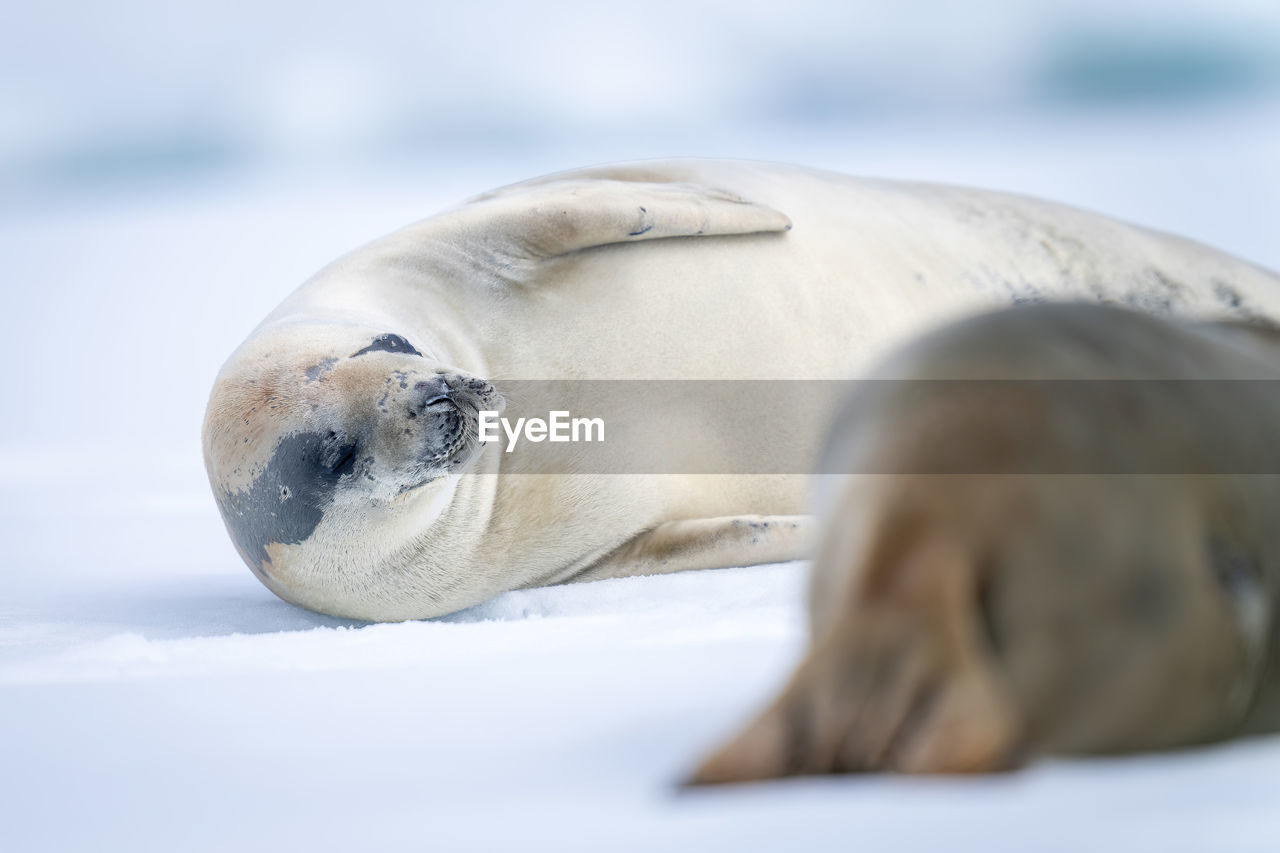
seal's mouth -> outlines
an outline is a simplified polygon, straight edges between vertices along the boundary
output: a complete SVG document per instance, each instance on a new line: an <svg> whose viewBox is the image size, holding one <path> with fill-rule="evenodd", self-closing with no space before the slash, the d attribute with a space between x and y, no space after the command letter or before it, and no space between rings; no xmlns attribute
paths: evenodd
<svg viewBox="0 0 1280 853"><path fill-rule="evenodd" d="M480 410L503 410L505 401L492 385L482 380L449 376L442 387L432 388L419 405L419 412L427 418L431 426L422 426L424 438L434 434L445 439L443 445L437 441L425 441L417 462L425 468L420 484L443 474L459 473L484 443L479 440L478 425Z"/></svg>

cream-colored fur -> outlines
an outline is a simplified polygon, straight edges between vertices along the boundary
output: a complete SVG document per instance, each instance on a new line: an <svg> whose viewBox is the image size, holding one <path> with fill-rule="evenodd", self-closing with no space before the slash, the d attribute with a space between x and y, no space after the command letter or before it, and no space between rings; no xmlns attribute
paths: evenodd
<svg viewBox="0 0 1280 853"><path fill-rule="evenodd" d="M804 474L634 476L537 472L537 454L461 444L433 470L413 455L426 437L424 420L404 420L441 370L474 402L501 398L505 382L531 379L821 379L853 376L886 347L930 326L977 310L1044 298L1108 301L1190 316L1278 315L1280 291L1276 276L1197 244L1047 202L975 190L868 180L794 167L739 162L681 161L598 167L539 179L490 193L343 256L288 297L230 358L215 382L205 425L205 452L211 483L242 554L269 587L288 600L326 613L377 620L420 618L450 612L511 588L586 578L780 560L807 554L805 526L784 517L764 535L742 536L743 525L803 512ZM283 454L296 446L339 473L350 447L359 447L355 467L314 490L310 514L285 482L302 475ZM400 335L420 354L380 351L352 357L385 334ZM816 453L821 429L797 432L802 451ZM718 471L749 470L726 446ZM715 429L715 411L681 429ZM565 409L589 410L590 400L566 399Z"/></svg>

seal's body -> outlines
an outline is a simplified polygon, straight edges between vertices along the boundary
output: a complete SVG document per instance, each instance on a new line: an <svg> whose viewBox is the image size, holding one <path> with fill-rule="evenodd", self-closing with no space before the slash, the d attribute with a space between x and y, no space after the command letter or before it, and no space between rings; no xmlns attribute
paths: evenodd
<svg viewBox="0 0 1280 853"><path fill-rule="evenodd" d="M841 771L958 772L1000 770L1045 753L1110 753L1175 747L1280 728L1280 384L1280 332L1236 324L1193 325L1097 305L1045 305L982 316L923 337L889 359L847 403L830 436L821 487L824 525L810 596L813 647L779 700L736 739L707 761L694 778L703 782L738 781L791 774Z"/></svg>
<svg viewBox="0 0 1280 853"><path fill-rule="evenodd" d="M851 377L882 349L930 325L983 308L1051 298L1116 302L1158 312L1245 317L1280 312L1280 282L1268 273L1202 246L1042 201L962 189L872 181L791 167L742 163L674 162L596 168L543 178L497 191L383 238L338 260L287 298L231 357L216 381L205 422L205 459L220 508L241 555L274 592L304 606L339 615L380 620L428 617L476 603L504 589L578 579L777 561L805 555L804 476L600 476L539 473L536 454L498 454L476 442L476 412L501 406L503 383L523 379L783 379ZM817 450L820 428L796 437ZM682 429L718 428L710 410L705 424L682 424Z"/></svg>

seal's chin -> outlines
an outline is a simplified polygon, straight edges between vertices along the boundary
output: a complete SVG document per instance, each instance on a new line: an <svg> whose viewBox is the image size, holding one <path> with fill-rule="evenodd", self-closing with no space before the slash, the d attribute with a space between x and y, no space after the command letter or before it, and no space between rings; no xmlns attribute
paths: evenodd
<svg viewBox="0 0 1280 853"><path fill-rule="evenodd" d="M415 492L440 481L449 476L465 473L476 453L467 453L463 447L452 456L444 460L424 460L421 464L413 466L412 470L406 473L405 482L401 482L395 492L397 498Z"/></svg>

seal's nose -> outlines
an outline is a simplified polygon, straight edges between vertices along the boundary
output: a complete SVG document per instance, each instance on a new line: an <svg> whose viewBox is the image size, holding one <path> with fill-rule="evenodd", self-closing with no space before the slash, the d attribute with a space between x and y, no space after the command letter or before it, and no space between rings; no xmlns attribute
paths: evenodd
<svg viewBox="0 0 1280 853"><path fill-rule="evenodd" d="M492 385L484 380L457 374L438 374L434 379L417 382L414 389L421 394L447 396L454 392L463 390L481 394L491 393L494 389Z"/></svg>
<svg viewBox="0 0 1280 853"><path fill-rule="evenodd" d="M436 378L417 382L414 386L414 391L418 396L420 408L426 408L437 404L450 402L450 393L456 388L448 381L449 377L443 376L437 376Z"/></svg>

